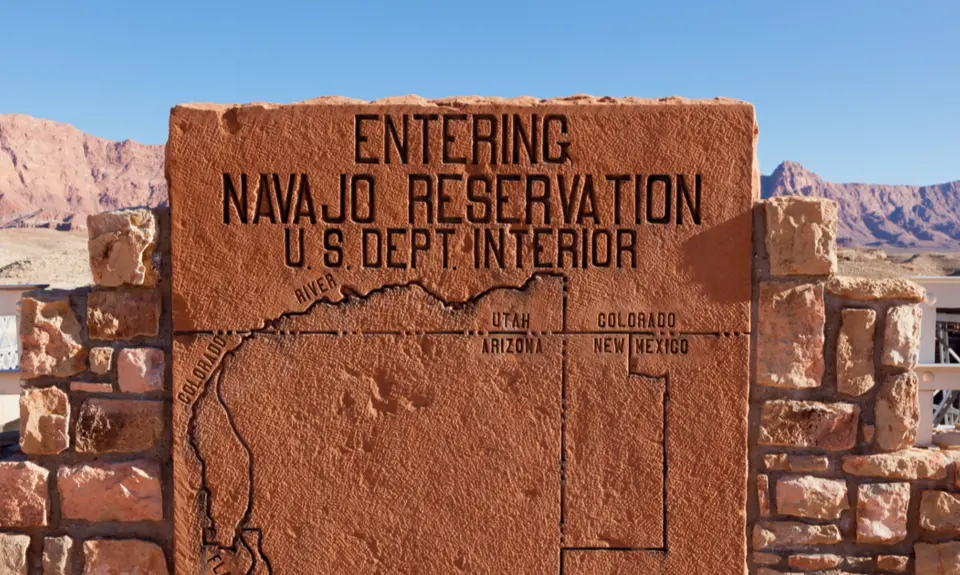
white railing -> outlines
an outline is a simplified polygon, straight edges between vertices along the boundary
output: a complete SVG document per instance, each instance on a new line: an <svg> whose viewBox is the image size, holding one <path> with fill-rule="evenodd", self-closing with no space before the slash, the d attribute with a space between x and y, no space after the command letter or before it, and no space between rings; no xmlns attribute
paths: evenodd
<svg viewBox="0 0 960 575"><path fill-rule="evenodd" d="M935 415L942 415L943 422L947 424L956 424L960 418L960 412L952 407L953 393L960 392L960 356L943 341L943 335L938 333L938 321L955 321L955 316L945 312L949 310L960 309L960 277L916 277L911 279L925 288L928 294L926 302L922 303L920 362L915 369L920 381L919 387L920 421L917 440L918 445L929 445L933 443ZM942 390L943 396L940 405L935 405L935 395ZM938 347L940 363L936 363Z"/></svg>
<svg viewBox="0 0 960 575"><path fill-rule="evenodd" d="M919 401L921 415L917 441L918 445L928 445L933 442L934 396L939 391L960 391L960 364L942 364L918 364L915 369L920 381Z"/></svg>

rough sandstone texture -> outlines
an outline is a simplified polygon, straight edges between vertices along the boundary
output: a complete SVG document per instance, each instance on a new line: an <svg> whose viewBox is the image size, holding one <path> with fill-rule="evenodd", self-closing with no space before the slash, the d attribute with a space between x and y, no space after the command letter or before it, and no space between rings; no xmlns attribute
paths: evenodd
<svg viewBox="0 0 960 575"><path fill-rule="evenodd" d="M87 226L90 240L88 245L91 269L95 283L100 286L115 287L126 285L155 285L158 275L152 260L152 256L157 234L155 217L150 209L128 209L87 216Z"/></svg>
<svg viewBox="0 0 960 575"><path fill-rule="evenodd" d="M183 106L172 110L166 165L171 192L173 330L173 420L177 573L199 572L205 538L227 563L266 553L276 573L451 573L558 573L558 510L563 500L565 546L661 548L669 532L671 553L570 553L567 575L614 572L743 575L747 458L753 219L757 187L753 110L744 104L575 98L553 101L463 98L429 102L412 97L369 104L330 99L293 106ZM549 237L568 227L561 214L595 204L601 228L616 221L614 173L622 174L620 235L646 247L637 259L644 272L557 262L555 246L538 252L544 267L534 268L533 234L504 245L504 264L474 262L474 249L488 243L483 234L513 229L505 219L527 220L525 180L541 174L550 182L549 222L539 202L529 216ZM363 265L362 229L433 228L442 218L467 218L467 180L481 186L501 180L502 216L491 203L491 225L450 224L450 265L444 266L441 236L413 267L408 249L391 251L408 265ZM610 339L610 354L594 351L598 316L627 318L636 309L675 315L679 330L726 336L690 336L688 355L659 353L654 339ZM343 224L343 267L323 266L322 212L337 209L340 174L363 174L375 174L377 218L365 225L349 217ZM529 134L536 113L540 153L571 153L570 162L529 161L526 144L519 144L519 164L491 156L489 141L473 147L473 119L501 122L504 114ZM530 337L544 348L538 353L482 352L498 348L495 310L528 312ZM305 179L308 174L318 228L295 210ZM285 248L306 227L302 267L287 265ZM417 201L411 223L408 189L413 174L416 195L433 186L434 208ZM406 163L390 135L407 117L410 125ZM686 201L695 201L697 173L704 185L698 224ZM711 481L703 482L703 462L683 445L711 455ZM637 166L654 166L665 175L636 182ZM666 131L670 145L649 146L650 136ZM436 115L423 139L418 114ZM664 479L673 495L664 525ZM589 201L582 191L588 176L597 190ZM263 541L234 542L261 529ZM225 185L237 194L223 212ZM649 225L666 215L683 225ZM577 203L566 201L577 177ZM558 473L558 456L565 458L563 484ZM695 417L729 411L734 417ZM633 199L642 198L639 224ZM238 197L246 180L247 206ZM261 211L255 210L261 180Z"/></svg>
<svg viewBox="0 0 960 575"><path fill-rule="evenodd" d="M912 448L896 452L865 455L843 456L842 468L845 472L854 476L912 481L917 480L941 480L946 478L951 459L940 450Z"/></svg>
<svg viewBox="0 0 960 575"><path fill-rule="evenodd" d="M877 557L877 568L884 572L900 574L907 573L910 558L908 556L890 555L882 555Z"/></svg>
<svg viewBox="0 0 960 575"><path fill-rule="evenodd" d="M75 575L72 569L71 558L74 543L73 539L67 536L60 537L48 537L44 539L42 561L43 575Z"/></svg>
<svg viewBox="0 0 960 575"><path fill-rule="evenodd" d="M757 486L759 513L761 517L768 517L771 512L770 489L769 475L761 474L757 476Z"/></svg>
<svg viewBox="0 0 960 575"><path fill-rule="evenodd" d="M153 337L158 334L161 309L161 301L160 294L154 290L117 291L111 290L94 290L87 298L87 325L90 338L96 340L126 340L138 337Z"/></svg>
<svg viewBox="0 0 960 575"><path fill-rule="evenodd" d="M43 376L67 377L86 370L86 351L81 342L81 325L68 300L42 301L24 296L21 300L20 325L20 342L21 348L20 365L21 379L31 379Z"/></svg>
<svg viewBox="0 0 960 575"><path fill-rule="evenodd" d="M164 385L165 357L163 350L154 348L130 348L120 350L117 361L118 383L121 391L129 393L144 393L161 391Z"/></svg>
<svg viewBox="0 0 960 575"><path fill-rule="evenodd" d="M0 463L0 529L32 527L47 526L48 496L48 470L33 463L5 461Z"/></svg>
<svg viewBox="0 0 960 575"><path fill-rule="evenodd" d="M114 350L109 347L95 347L89 350L88 360L90 365L90 369L94 374L103 375L109 373L111 367Z"/></svg>
<svg viewBox="0 0 960 575"><path fill-rule="evenodd" d="M772 387L800 389L820 387L824 369L823 354L825 313L823 291L823 286L818 284L802 284L775 282L764 282L760 287L758 322L758 384Z"/></svg>
<svg viewBox="0 0 960 575"><path fill-rule="evenodd" d="M761 521L755 524L753 532L753 545L755 549L786 548L801 546L828 545L839 543L842 539L839 529L836 525L813 525L791 521Z"/></svg>
<svg viewBox="0 0 960 575"><path fill-rule="evenodd" d="M876 311L867 309L843 309L842 314L842 324L837 343L837 392L852 397L860 396L873 388L875 382L874 351L874 339L876 323Z"/></svg>
<svg viewBox="0 0 960 575"><path fill-rule="evenodd" d="M82 382L76 381L70 383L70 391L73 392L96 393L111 393L113 390L113 385L110 383Z"/></svg>
<svg viewBox="0 0 960 575"><path fill-rule="evenodd" d="M55 386L42 388L24 390L21 394L19 402L20 412L20 444L22 452L33 455L53 455L63 452L69 447L70 441L69 430L70 406L67 394Z"/></svg>
<svg viewBox="0 0 960 575"><path fill-rule="evenodd" d="M90 398L82 404L76 425L76 448L77 452L98 453L133 453L153 449L164 433L163 401L123 400L100 398Z"/></svg>
<svg viewBox="0 0 960 575"><path fill-rule="evenodd" d="M788 566L804 571L814 571L826 569L831 569L840 566L844 560L842 556L831 554L795 554L788 557Z"/></svg>
<svg viewBox="0 0 960 575"><path fill-rule="evenodd" d="M764 403L761 414L761 425L758 442L763 445L816 448L832 451L842 451L852 448L856 442L860 409L856 405L844 403L827 403L807 401L775 400Z"/></svg>
<svg viewBox="0 0 960 575"><path fill-rule="evenodd" d="M907 536L907 515L909 506L911 487L909 483L881 483L860 485L858 493L857 516L857 543L890 544L902 541Z"/></svg>
<svg viewBox="0 0 960 575"><path fill-rule="evenodd" d="M806 455L796 455L781 453L767 454L764 457L764 466L767 470L774 471L807 472L820 472L827 471L830 466L830 461L826 456Z"/></svg>
<svg viewBox="0 0 960 575"><path fill-rule="evenodd" d="M823 276L835 273L837 268L836 236L837 230L837 203L803 198L772 198L765 203L767 228L766 242L771 274L775 276L787 276L804 275Z"/></svg>
<svg viewBox="0 0 960 575"><path fill-rule="evenodd" d="M867 302L889 300L913 302L918 303L924 301L926 297L926 292L924 288L912 281L901 278L873 278L842 276L838 276L829 279L826 283L827 292L838 297L850 300Z"/></svg>
<svg viewBox="0 0 960 575"><path fill-rule="evenodd" d="M879 451L896 451L912 447L915 443L920 417L918 398L919 383L917 375L911 372L887 376L883 383L876 400L875 415L875 444Z"/></svg>
<svg viewBox="0 0 960 575"><path fill-rule="evenodd" d="M57 479L63 517L67 519L96 522L111 521L129 522L142 521L160 521L163 517L159 467L155 462L144 460L122 463L82 464L60 467Z"/></svg>
<svg viewBox="0 0 960 575"><path fill-rule="evenodd" d="M923 491L920 510L920 525L922 529L935 533L956 536L960 535L960 495L950 493L942 491Z"/></svg>
<svg viewBox="0 0 960 575"><path fill-rule="evenodd" d="M919 305L905 305L903 306L894 306L888 310L885 322L884 339L884 347L882 355L882 363L886 366L912 369L917 363L919 355L921 321L922 311Z"/></svg>
<svg viewBox="0 0 960 575"><path fill-rule="evenodd" d="M30 543L30 535L25 535L4 533L0 533L0 573L7 575L29 575L27 559L27 553Z"/></svg>
<svg viewBox="0 0 960 575"><path fill-rule="evenodd" d="M960 541L955 541L939 544L917 543L915 547L916 560L915 567L915 575L960 575Z"/></svg>
<svg viewBox="0 0 960 575"><path fill-rule="evenodd" d="M845 481L828 479L811 476L802 476L798 477L783 477L778 480L776 486L776 493L777 513L801 518L827 520L839 519L841 513L850 507L847 495L847 486Z"/></svg>
<svg viewBox="0 0 960 575"><path fill-rule="evenodd" d="M84 563L84 575L168 575L167 565L164 553L161 547L154 543L146 541L129 539L120 540L93 540L85 541L83 545Z"/></svg>

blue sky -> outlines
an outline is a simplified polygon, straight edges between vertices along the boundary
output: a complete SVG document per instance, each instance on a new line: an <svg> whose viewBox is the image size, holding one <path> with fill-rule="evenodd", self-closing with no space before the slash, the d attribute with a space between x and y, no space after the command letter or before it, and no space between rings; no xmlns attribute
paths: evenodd
<svg viewBox="0 0 960 575"><path fill-rule="evenodd" d="M960 178L960 0L659 1L619 0L566 1L500 0L284 1L19 1L0 3L4 32L0 37L0 113L22 113L71 124L100 137L158 143L165 141L169 108L179 102L291 102L331 94L367 99L412 93L428 97L469 94L548 97L574 94L740 98L756 104L761 131L760 156L764 174L784 160L796 160L830 180L926 185Z"/></svg>

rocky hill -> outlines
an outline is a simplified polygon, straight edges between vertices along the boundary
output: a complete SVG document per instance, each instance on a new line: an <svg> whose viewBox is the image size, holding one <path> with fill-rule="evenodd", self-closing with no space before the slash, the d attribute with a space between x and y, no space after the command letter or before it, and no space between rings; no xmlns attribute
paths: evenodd
<svg viewBox="0 0 960 575"><path fill-rule="evenodd" d="M908 248L918 250L960 250L960 181L928 186L880 185L854 183L838 184L825 181L799 164L785 161L769 176L762 177L762 194L764 198L775 196L793 195L834 199L839 204L840 216L838 236L841 245L851 247Z"/></svg>
<svg viewBox="0 0 960 575"><path fill-rule="evenodd" d="M58 229L83 229L87 214L117 208L143 205L156 206L167 202L167 191L163 173L163 147L142 145L132 141L113 142L90 136L71 126L21 115L0 115L0 227L50 227Z"/></svg>
<svg viewBox="0 0 960 575"><path fill-rule="evenodd" d="M90 136L70 126L20 115L0 115L0 227L49 227L57 229L83 229L86 214L122 207L163 205L168 199L163 172L163 147L142 145L132 141L113 142ZM837 184L825 181L796 163L786 161L762 179L762 196L797 195L835 199L840 205L840 243L844 246L903 248L922 250L960 250L960 181L930 186L908 186L861 184Z"/></svg>

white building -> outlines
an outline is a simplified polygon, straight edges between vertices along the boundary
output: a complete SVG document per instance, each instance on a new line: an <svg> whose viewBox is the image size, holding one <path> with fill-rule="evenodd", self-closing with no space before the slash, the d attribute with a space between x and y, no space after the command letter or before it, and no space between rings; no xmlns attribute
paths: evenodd
<svg viewBox="0 0 960 575"><path fill-rule="evenodd" d="M47 287L46 285L0 285L0 432L18 429L20 382L19 360L20 356L19 341L19 304L23 293Z"/></svg>
<svg viewBox="0 0 960 575"><path fill-rule="evenodd" d="M920 380L920 398L921 419L917 442L920 446L933 443L935 412L942 421L952 427L960 416L960 411L952 407L957 393L960 393L960 277L923 276L910 278L925 288L928 294L927 301L922 304L921 345L919 361L916 371Z"/></svg>

